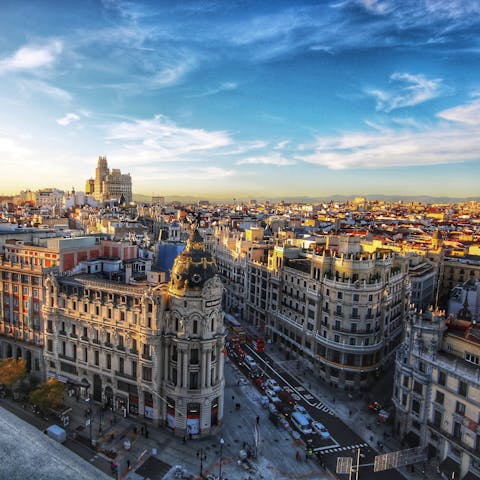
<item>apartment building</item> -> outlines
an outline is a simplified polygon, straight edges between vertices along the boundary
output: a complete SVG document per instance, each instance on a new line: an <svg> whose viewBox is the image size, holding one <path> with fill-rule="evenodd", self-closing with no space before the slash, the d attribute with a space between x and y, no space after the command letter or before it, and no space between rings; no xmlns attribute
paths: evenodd
<svg viewBox="0 0 480 480"><path fill-rule="evenodd" d="M429 310L425 312L414 311L410 312L406 330L405 341L397 352L393 399L396 411L395 432L410 446L424 446L427 450L429 461L436 464L447 479L464 479L473 480L480 479L480 430L478 426L480 406L480 331L474 323L453 317L446 318L443 311Z"/></svg>
<svg viewBox="0 0 480 480"><path fill-rule="evenodd" d="M4 253L0 255L0 358L14 357L25 359L27 371L36 373L41 377L45 376L43 355L44 341L44 325L42 311L44 297L43 282L45 275L52 271L62 273L76 265L79 258L87 258L99 255L100 248L98 239L92 237L71 239L33 237L31 235L22 239L6 239L2 249Z"/></svg>
<svg viewBox="0 0 480 480"><path fill-rule="evenodd" d="M404 257L387 250L370 253L363 252L358 238L349 236L331 237L335 250L326 248L306 250L292 245L291 239L280 234L275 238L256 237L251 240L243 240L238 234L223 226L216 231L217 242L213 248L220 274L226 283L226 309L251 323L295 357L302 358L314 374L344 389L364 389L376 378L401 342L410 291L408 276L408 263Z"/></svg>
<svg viewBox="0 0 480 480"><path fill-rule="evenodd" d="M148 282L125 283L120 275L113 281L92 272L63 276L50 273L45 280L45 302L43 308L46 323L44 356L47 366L47 376L63 380L77 396L89 397L125 414L139 415L152 420L154 424L167 426L177 435L189 434L203 436L208 434L221 423L223 416L223 354L224 338L221 302L223 286L216 274L215 263L196 230L183 252L176 257L170 283Z"/></svg>

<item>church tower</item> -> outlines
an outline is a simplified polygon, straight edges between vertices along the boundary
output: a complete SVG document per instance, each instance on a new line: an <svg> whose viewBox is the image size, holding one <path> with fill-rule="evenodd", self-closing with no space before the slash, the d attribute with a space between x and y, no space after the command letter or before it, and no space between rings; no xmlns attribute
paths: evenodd
<svg viewBox="0 0 480 480"><path fill-rule="evenodd" d="M222 423L224 399L224 332L222 304L223 285L216 273L216 264L197 229L195 229L188 242L184 251L176 257L171 273L169 288L169 316L168 325L164 339L164 354L163 391L166 397L163 408L167 409L161 417L166 419L167 425L174 430L176 435L191 435L198 438L207 435Z"/></svg>

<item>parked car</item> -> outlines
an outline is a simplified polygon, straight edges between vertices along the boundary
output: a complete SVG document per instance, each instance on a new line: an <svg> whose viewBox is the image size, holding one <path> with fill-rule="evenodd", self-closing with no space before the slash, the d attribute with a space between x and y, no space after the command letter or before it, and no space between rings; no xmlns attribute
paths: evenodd
<svg viewBox="0 0 480 480"><path fill-rule="evenodd" d="M256 368L257 366L257 364L253 358L249 355L245 355L244 360L249 366L251 368Z"/></svg>
<svg viewBox="0 0 480 480"><path fill-rule="evenodd" d="M266 388L274 390L275 392L279 392L282 388L280 386L277 381L271 378L268 378L265 383Z"/></svg>
<svg viewBox="0 0 480 480"><path fill-rule="evenodd" d="M324 439L330 438L330 434L326 428L322 423L318 421L314 421L313 423L312 421L312 426L313 432L318 434Z"/></svg>

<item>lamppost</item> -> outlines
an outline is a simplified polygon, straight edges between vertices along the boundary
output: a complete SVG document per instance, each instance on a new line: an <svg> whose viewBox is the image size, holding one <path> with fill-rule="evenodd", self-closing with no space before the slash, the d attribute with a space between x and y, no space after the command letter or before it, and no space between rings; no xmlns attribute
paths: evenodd
<svg viewBox="0 0 480 480"><path fill-rule="evenodd" d="M203 479L203 460L206 460L207 456L202 447L197 452L197 457L201 458L200 459L200 478Z"/></svg>
<svg viewBox="0 0 480 480"><path fill-rule="evenodd" d="M222 470L223 452L223 447L224 443L225 443L223 438L221 438L220 441L220 456L219 473L219 480L221 480L222 476Z"/></svg>

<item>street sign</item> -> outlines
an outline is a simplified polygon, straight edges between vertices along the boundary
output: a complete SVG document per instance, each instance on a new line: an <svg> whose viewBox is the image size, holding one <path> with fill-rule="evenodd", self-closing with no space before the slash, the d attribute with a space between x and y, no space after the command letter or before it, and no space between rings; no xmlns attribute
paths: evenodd
<svg viewBox="0 0 480 480"><path fill-rule="evenodd" d="M85 423L85 426L88 427L89 427L91 423L91 419L87 419Z"/></svg>
<svg viewBox="0 0 480 480"><path fill-rule="evenodd" d="M377 472L399 467L424 461L427 459L426 453L426 449L422 447L418 447L410 449L387 453L382 455L377 455L374 460L374 472Z"/></svg>
<svg viewBox="0 0 480 480"><path fill-rule="evenodd" d="M350 473L352 468L353 458L351 457L337 457L336 473L339 474L348 474Z"/></svg>

